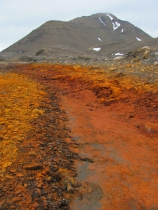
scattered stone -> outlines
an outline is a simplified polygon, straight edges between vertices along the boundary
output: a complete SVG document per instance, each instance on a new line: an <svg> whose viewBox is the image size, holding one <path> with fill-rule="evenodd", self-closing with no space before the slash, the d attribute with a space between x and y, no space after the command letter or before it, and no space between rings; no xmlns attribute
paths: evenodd
<svg viewBox="0 0 158 210"><path fill-rule="evenodd" d="M149 57L150 51L146 50L143 55L144 60L145 59L148 59Z"/></svg>
<svg viewBox="0 0 158 210"><path fill-rule="evenodd" d="M73 192L74 188L73 190L73 186L75 187L77 186L76 182L74 178L71 174L70 171L66 170L68 169L61 169L63 168L59 169L58 173L58 177L62 178L61 179L61 182L63 186L63 188L67 190L69 192Z"/></svg>
<svg viewBox="0 0 158 210"><path fill-rule="evenodd" d="M154 65L158 65L158 61L156 61L155 60Z"/></svg>
<svg viewBox="0 0 158 210"><path fill-rule="evenodd" d="M152 49L148 46L145 46L141 48L144 50L150 51Z"/></svg>
<svg viewBox="0 0 158 210"><path fill-rule="evenodd" d="M119 61L123 59L123 56L118 56L114 58L114 61Z"/></svg>

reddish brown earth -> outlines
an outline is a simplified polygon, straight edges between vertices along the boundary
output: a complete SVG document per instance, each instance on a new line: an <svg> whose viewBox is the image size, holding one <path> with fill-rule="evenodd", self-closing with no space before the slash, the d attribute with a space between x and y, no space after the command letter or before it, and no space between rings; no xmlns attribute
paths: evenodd
<svg viewBox="0 0 158 210"><path fill-rule="evenodd" d="M70 201L70 209L75 210L110 210L108 209L154 210L158 209L158 123L158 82L157 78L158 70L157 66L147 66L139 64L124 64L113 67L109 66L105 69L85 68L78 66L63 66L47 64L40 64L24 65L25 64L12 67L15 73L19 75L24 75L41 85L49 96L55 92L58 100L60 110L64 110L64 114L56 128L60 127L58 133L65 142L62 146L70 148L66 148L72 153L73 158L67 165L63 164L61 168L68 171L70 177L75 177L75 172L73 166L73 160L75 160L75 166L77 171L78 193L74 192L75 186L71 192L63 192L63 197ZM64 209L66 205L59 205L60 198L55 193L56 197L57 207L51 207L51 205L45 204L45 208L37 205L42 202L39 197L34 205L34 200L28 200L32 204L26 209ZM45 184L45 189L47 193L42 200L48 201L48 196L49 192L53 196L52 188L50 183ZM46 158L49 153L46 146L42 151L45 166L47 166ZM56 167L64 160L58 155ZM35 129L36 142L39 138L37 135L43 135L44 131L39 134ZM70 132L64 131L62 127L63 123L66 128L70 128ZM42 179L46 172L39 173L39 179ZM36 125L41 122L41 118L37 118ZM51 112L48 118L53 114L53 110L50 106ZM47 105L51 104L50 96ZM54 139L50 139L49 143L54 142ZM57 187L61 186L60 179ZM49 177L54 175L56 174L48 174ZM42 124L44 127L48 121ZM50 152L55 156L52 149ZM69 163L72 166L68 168ZM48 162L51 162L50 157Z"/></svg>

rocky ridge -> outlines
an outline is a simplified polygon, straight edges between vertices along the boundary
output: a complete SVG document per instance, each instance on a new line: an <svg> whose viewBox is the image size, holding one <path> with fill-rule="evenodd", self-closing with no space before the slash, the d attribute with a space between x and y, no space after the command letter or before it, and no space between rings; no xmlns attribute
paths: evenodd
<svg viewBox="0 0 158 210"><path fill-rule="evenodd" d="M116 53L112 55L107 55L103 53L99 52L95 52L82 50L78 50L70 47L62 46L55 46L48 48L42 49L36 52L37 53L33 56L29 56L25 55L12 57L12 55L10 58L3 56L0 57L0 61L1 63L10 62L17 63L15 62L20 62L33 63L31 62L40 63L44 63L42 62L70 65L94 66L106 66L106 64L116 62L129 62L133 63L136 62L140 62L151 65L157 65L158 59L158 46L156 41L155 45L144 45L141 47L123 54L119 53Z"/></svg>

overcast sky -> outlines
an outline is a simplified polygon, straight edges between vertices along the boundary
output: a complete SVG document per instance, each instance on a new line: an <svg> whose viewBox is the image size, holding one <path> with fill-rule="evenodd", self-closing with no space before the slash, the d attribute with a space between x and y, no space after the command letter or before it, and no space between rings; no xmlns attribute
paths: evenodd
<svg viewBox="0 0 158 210"><path fill-rule="evenodd" d="M140 28L153 37L158 37L158 0L0 0L0 51L6 48L25 36L33 30L41 25L45 22L51 20L58 20L67 21L72 19L76 17L85 16L97 13L112 13L120 19L129 21L131 23Z"/></svg>

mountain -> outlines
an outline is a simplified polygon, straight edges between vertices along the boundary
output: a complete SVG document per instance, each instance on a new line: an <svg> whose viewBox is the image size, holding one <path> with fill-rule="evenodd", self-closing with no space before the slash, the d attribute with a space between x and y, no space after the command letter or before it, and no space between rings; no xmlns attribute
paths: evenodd
<svg viewBox="0 0 158 210"><path fill-rule="evenodd" d="M67 22L59 21L49 21L45 23L14 44L9 47L1 52L3 53L34 54L41 49L49 47L56 45L63 45L82 50L83 49L92 49L98 46L104 46L116 43L129 43L133 42L137 43L143 41L147 39L152 39L152 37L147 34L143 31L129 22L121 20L112 14L108 13L97 13L99 14L94 14L90 16L85 16L77 18Z"/></svg>

